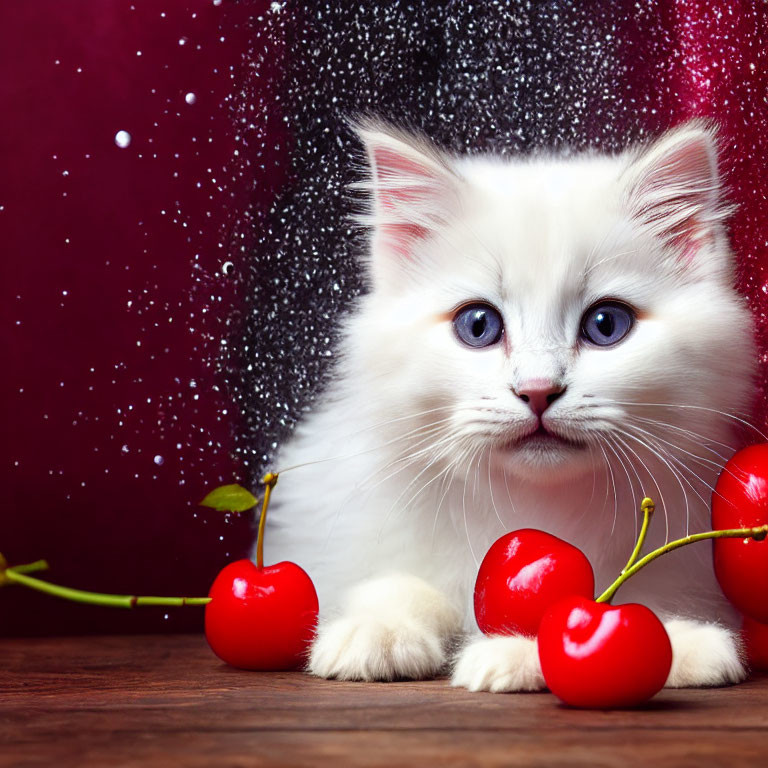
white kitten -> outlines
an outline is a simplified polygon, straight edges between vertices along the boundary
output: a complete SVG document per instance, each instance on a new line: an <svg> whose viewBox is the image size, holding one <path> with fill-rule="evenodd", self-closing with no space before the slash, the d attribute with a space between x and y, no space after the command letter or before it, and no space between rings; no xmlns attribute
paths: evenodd
<svg viewBox="0 0 768 768"><path fill-rule="evenodd" d="M595 568L598 592L615 579L634 545L640 499L649 494L658 505L647 547L710 527L708 500L717 472L736 447L733 426L751 403L754 357L750 314L733 289L731 257L725 237L714 139L706 126L694 123L675 130L642 153L519 160L447 156L420 139L375 123L359 129L370 160L370 289L346 321L337 376L317 409L304 421L279 456L277 469L306 464L282 477L266 540L270 559L292 559L306 568L318 588L322 618L308 667L317 676L370 680L430 677L445 667L455 638L475 628L470 601L479 560L499 534L524 526L546 530L582 548ZM734 619L713 578L709 544L697 544L661 558L620 589L618 602L642 601L669 620L675 660L668 685L724 684L744 677L737 644L725 625ZM478 635L458 654L453 683L477 690L530 690L543 687L534 641L524 638L483 638Z"/></svg>

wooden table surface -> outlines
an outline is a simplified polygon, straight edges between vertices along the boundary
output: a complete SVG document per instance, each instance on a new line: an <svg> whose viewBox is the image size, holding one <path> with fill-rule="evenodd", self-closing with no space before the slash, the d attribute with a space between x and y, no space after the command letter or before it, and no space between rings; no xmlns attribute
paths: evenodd
<svg viewBox="0 0 768 768"><path fill-rule="evenodd" d="M551 694L475 694L449 687L446 681L360 684L320 680L298 673L254 673L226 667L211 654L202 636L155 636L0 639L0 766L230 766L359 765L363 766L434 765L481 766L692 766L768 765L768 676L726 689L664 691L643 709L620 711L578 711L561 706Z"/></svg>

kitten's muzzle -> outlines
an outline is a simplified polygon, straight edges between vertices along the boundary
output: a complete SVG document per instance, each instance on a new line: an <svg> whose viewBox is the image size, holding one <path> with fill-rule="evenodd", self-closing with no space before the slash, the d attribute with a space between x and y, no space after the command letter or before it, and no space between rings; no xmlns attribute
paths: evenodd
<svg viewBox="0 0 768 768"><path fill-rule="evenodd" d="M577 448L584 448L588 444L584 441L576 440L557 433L549 429L544 424L540 417L539 419L538 426L527 433L514 440L505 442L503 446L503 450L514 450L522 448L553 449L566 447Z"/></svg>

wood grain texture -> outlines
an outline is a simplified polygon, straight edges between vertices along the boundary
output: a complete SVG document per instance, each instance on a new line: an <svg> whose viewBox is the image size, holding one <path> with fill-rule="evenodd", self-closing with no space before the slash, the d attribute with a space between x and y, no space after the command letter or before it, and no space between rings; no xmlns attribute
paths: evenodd
<svg viewBox="0 0 768 768"><path fill-rule="evenodd" d="M358 684L318 680L299 673L259 673L234 670L215 659L201 636L126 636L2 640L0 644L0 766L19 766L348 766L444 765L449 766L704 766L765 765L768 752L768 678L761 677L727 689L664 691L643 709L619 711L584 711L567 709L548 693L503 695L477 694L450 688L446 680L376 684Z"/></svg>

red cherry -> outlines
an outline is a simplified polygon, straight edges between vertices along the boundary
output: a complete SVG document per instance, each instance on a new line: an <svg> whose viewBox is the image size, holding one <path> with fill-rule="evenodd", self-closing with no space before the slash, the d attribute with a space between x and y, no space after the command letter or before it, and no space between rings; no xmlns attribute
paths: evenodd
<svg viewBox="0 0 768 768"><path fill-rule="evenodd" d="M591 565L584 554L574 546L550 534L534 529L523 529L503 535L491 546L479 569L474 592L475 615L480 630L486 634L516 634L535 636L542 617L550 606L565 596L578 594L591 598L594 594L594 577Z"/></svg>
<svg viewBox="0 0 768 768"><path fill-rule="evenodd" d="M634 706L648 700L662 688L668 676L672 660L671 644L662 624L652 611L638 603L614 606L573 595L557 603L544 616L539 627L538 647L542 673L549 689L566 704L579 707L605 708Z"/></svg>
<svg viewBox="0 0 768 768"><path fill-rule="evenodd" d="M742 638L744 642L749 664L752 670L759 671L768 671L768 624L758 622L746 616L742 626Z"/></svg>
<svg viewBox="0 0 768 768"><path fill-rule="evenodd" d="M205 610L205 632L208 643L216 655L232 666L248 669L269 670L293 669L304 665L317 622L318 600L314 585L305 571L294 563L286 561L259 569L251 560L244 559L228 564L217 576L209 592L211 599Z"/></svg>
<svg viewBox="0 0 768 768"><path fill-rule="evenodd" d="M727 463L717 482L712 500L712 523L715 530L761 526L768 523L768 443L748 447L736 453ZM758 541L749 538L723 538L714 540L714 564L715 572L723 592L742 613L762 623L768 623L768 540Z"/></svg>

